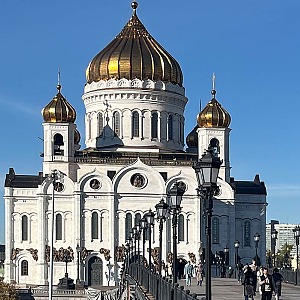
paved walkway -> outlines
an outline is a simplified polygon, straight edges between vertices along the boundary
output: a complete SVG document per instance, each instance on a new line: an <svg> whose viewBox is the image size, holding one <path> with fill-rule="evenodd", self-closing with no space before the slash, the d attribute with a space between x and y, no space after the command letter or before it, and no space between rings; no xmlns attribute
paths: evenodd
<svg viewBox="0 0 300 300"><path fill-rule="evenodd" d="M236 279L222 278L212 278L212 300L244 300L243 291L243 286L238 283ZM283 284L282 295L279 300L300 300L300 286L296 286L289 284ZM189 289L192 293L196 293L198 296L198 300L205 296L205 285L201 286L197 286L197 283L195 279L192 279L192 285L188 287L185 287L185 289ZM185 286L185 280L179 280L178 283L183 286ZM253 299L258 300L262 299L261 298L258 292L257 296Z"/></svg>

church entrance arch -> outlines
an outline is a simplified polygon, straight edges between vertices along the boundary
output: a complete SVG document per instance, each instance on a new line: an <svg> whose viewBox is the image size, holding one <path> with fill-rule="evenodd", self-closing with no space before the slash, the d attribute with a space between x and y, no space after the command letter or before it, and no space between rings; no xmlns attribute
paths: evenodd
<svg viewBox="0 0 300 300"><path fill-rule="evenodd" d="M88 286L104 285L103 284L103 262L100 257L95 256L93 256L89 259L88 264Z"/></svg>

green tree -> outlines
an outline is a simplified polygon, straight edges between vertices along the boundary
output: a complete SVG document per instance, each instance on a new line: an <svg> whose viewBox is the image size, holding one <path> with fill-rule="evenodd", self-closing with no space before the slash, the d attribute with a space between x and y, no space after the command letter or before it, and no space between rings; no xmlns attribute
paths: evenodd
<svg viewBox="0 0 300 300"><path fill-rule="evenodd" d="M286 267L290 267L291 265L291 252L293 248L293 245L285 243L281 248L281 249L278 250L276 254L277 267L281 267L279 268Z"/></svg>
<svg viewBox="0 0 300 300"><path fill-rule="evenodd" d="M6 283L2 281L0 281L0 299L3 300L16 300L20 298L17 295L17 293L14 285L12 284Z"/></svg>

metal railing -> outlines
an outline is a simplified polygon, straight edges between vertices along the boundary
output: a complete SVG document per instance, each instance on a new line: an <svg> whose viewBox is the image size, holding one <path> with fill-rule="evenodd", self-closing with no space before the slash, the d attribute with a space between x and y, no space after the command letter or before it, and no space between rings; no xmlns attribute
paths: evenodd
<svg viewBox="0 0 300 300"><path fill-rule="evenodd" d="M280 270L280 272L282 274L284 281L284 282L292 284L296 284L296 271L289 269L284 269ZM300 271L298 271L297 276L297 285L300 286Z"/></svg>
<svg viewBox="0 0 300 300"><path fill-rule="evenodd" d="M166 279L155 273L150 271L143 266L136 263L131 263L129 267L128 273L131 277L135 279L139 286L144 289L149 293L157 300L161 300L165 299L172 300L192 300L197 298L197 294L190 294L190 290L185 290L183 286L179 286L179 284L173 284L171 280Z"/></svg>

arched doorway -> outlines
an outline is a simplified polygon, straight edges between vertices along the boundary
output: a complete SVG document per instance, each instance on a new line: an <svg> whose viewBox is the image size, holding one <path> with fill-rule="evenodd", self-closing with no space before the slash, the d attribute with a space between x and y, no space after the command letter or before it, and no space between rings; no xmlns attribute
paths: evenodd
<svg viewBox="0 0 300 300"><path fill-rule="evenodd" d="M90 258L88 262L88 286L104 285L103 284L103 262L100 257L94 256Z"/></svg>

